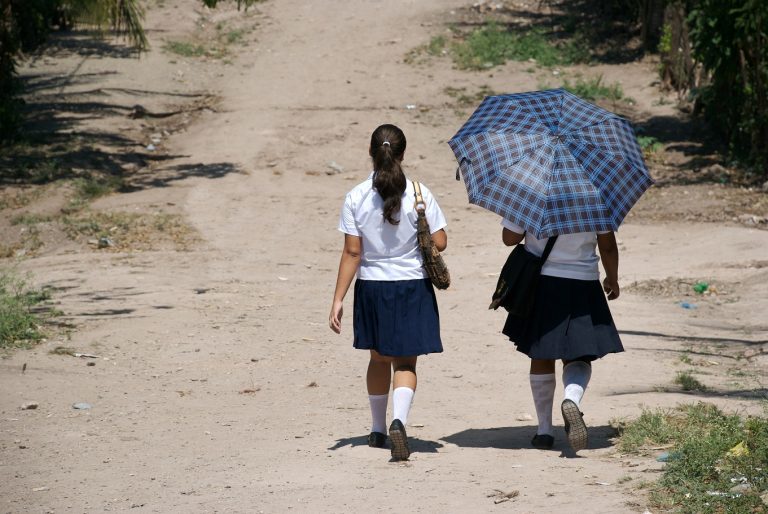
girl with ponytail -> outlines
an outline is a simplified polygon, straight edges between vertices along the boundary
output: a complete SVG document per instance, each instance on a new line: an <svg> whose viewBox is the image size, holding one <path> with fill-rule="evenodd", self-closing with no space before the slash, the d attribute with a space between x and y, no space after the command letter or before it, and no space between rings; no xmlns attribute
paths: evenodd
<svg viewBox="0 0 768 514"><path fill-rule="evenodd" d="M393 389L393 418L388 431L391 453L393 460L407 460L410 454L405 427L417 383L416 364L419 355L442 352L437 303L433 287L422 265L422 258L418 247L414 187L404 174L402 167L406 146L406 137L395 125L386 124L378 127L372 134L369 150L374 169L368 179L347 192L338 228L344 235L344 243L328 324L335 333L340 333L344 298L354 278L353 346L371 353L366 378L373 426L368 437L368 446L380 448L387 444L387 408L390 384ZM425 211L435 245L442 252L447 246L446 224L445 217L429 189L422 184L421 191L426 207Z"/></svg>

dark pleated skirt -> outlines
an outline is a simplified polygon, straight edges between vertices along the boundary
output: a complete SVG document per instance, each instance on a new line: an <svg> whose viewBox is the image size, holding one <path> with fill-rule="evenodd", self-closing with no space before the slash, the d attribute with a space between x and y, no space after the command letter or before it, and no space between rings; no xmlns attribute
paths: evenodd
<svg viewBox="0 0 768 514"><path fill-rule="evenodd" d="M438 307L433 287L429 279L394 281L378 281L357 279L354 289L354 309L353 316L354 338L353 347L360 349L373 349L383 355L401 357L443 352L440 336Z"/></svg>
<svg viewBox="0 0 768 514"><path fill-rule="evenodd" d="M600 358L607 354L620 352L624 350L599 281L577 280L541 275L536 301L531 315L525 319L508 315L503 331L515 344L518 350L533 359L561 359L572 360L581 359L592 360Z"/></svg>

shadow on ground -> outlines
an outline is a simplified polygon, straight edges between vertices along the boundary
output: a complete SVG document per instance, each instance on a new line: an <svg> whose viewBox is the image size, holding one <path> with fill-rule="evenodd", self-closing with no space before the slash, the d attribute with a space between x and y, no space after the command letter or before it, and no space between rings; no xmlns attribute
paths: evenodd
<svg viewBox="0 0 768 514"><path fill-rule="evenodd" d="M479 429L469 429L441 438L444 441L461 447L478 448L515 449L533 449L530 442L537 429L536 425L535 426L499 427ZM588 449L608 448L613 446L611 439L616 436L616 431L612 426L589 426L589 440ZM552 451L566 452L568 448L565 434L562 429L555 428L555 444Z"/></svg>
<svg viewBox="0 0 768 514"><path fill-rule="evenodd" d="M420 439L416 437L408 436L408 443L412 453L436 453L438 449L443 447L442 443ZM336 441L336 443L327 449L334 451L349 446L349 447L368 446L367 440L367 436L357 436L355 437L343 438ZM386 446L381 449L389 450L389 441Z"/></svg>

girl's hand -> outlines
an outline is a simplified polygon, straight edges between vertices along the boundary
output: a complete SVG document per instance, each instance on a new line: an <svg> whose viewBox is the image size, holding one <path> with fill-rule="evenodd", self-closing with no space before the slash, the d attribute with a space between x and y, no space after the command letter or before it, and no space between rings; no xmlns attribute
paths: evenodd
<svg viewBox="0 0 768 514"><path fill-rule="evenodd" d="M614 280L610 280L606 277L603 282L603 288L607 296L608 300L612 300L617 299L620 295L620 290L618 282Z"/></svg>
<svg viewBox="0 0 768 514"><path fill-rule="evenodd" d="M331 310L329 317L329 326L335 333L340 334L341 330L341 321L343 314L343 301L334 301Z"/></svg>

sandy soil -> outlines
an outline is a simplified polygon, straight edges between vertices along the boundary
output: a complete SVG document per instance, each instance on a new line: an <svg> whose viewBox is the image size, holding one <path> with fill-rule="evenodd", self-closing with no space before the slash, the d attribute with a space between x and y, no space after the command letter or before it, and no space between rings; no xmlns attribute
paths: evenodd
<svg viewBox="0 0 768 514"><path fill-rule="evenodd" d="M185 249L163 244L151 248L98 250L84 242L47 245L18 265L34 274L35 284L54 286L58 307L73 326L33 349L15 352L0 363L0 512L360 512L383 511L454 512L644 512L648 505L638 484L660 476L654 456L624 456L614 447L612 421L635 417L642 409L704 400L741 413L761 412L767 376L768 231L739 222L739 214L765 215L765 194L749 191L718 193L718 186L673 184L652 191L620 231L622 297L611 306L628 352L597 362L583 406L591 434L590 448L567 459L562 431L552 452L531 450L528 442L535 429L525 361L500 334L503 315L485 309L504 255L497 217L467 204L463 186L454 180L455 161L446 143L469 112L444 91L446 86L511 92L536 89L539 78L514 63L486 73L457 72L445 58L411 66L403 61L407 52L443 30L441 22L464 3L457 0L362 2L275 0L261 4L244 18L230 9L200 13L178 0L150 4L148 24L153 50L139 61L123 55L64 54L34 61L24 71L70 77L53 95L106 87L162 92L141 97L142 106L160 112L179 104L167 94L212 94L217 99L164 132L158 152L169 158L138 166L141 188L97 200L91 208L106 212L172 213L184 219L197 239ZM367 142L373 128L384 121L399 124L408 135L407 172L435 191L449 221L447 258L455 283L439 296L445 352L419 361L420 383L408 427L414 453L408 463L390 463L389 452L366 447L369 416L363 378L368 356L351 348L349 313L341 337L330 332L326 322L342 239L335 229L343 194L368 174ZM653 62L598 67L609 81L620 80L644 117L678 116L652 83ZM162 50L164 41L199 36L212 23L246 23L252 30L224 57L179 57ZM129 134L142 156L153 132L167 128L159 121L130 119L120 110L113 116L75 121L81 126ZM684 393L672 383L677 371L690 370L710 389L705 393ZM695 296L689 286L701 279L716 285L717 295ZM49 353L59 345L99 356L91 360ZM136 98L113 92L109 101L131 107ZM500 494L517 490L518 497L496 504ZM73 410L75 402L90 402L90 410ZM40 403L36 410L19 409L29 400ZM726 205L734 212L706 218L702 214L724 211Z"/></svg>

